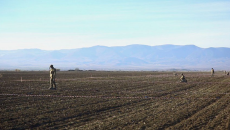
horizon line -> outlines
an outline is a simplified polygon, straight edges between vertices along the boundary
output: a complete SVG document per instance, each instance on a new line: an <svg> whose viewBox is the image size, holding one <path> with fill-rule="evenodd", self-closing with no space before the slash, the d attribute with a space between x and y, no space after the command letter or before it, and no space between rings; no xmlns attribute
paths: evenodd
<svg viewBox="0 0 230 130"><path fill-rule="evenodd" d="M1 50L0 48L0 51L9 51L24 50L42 50L49 51L64 50L79 49L85 48L98 47L119 47L134 46L134 45L145 46L153 47L160 46L165 46L169 45L176 46L195 46L203 49L214 48L230 48L230 47L206 47L208 48L204 47L200 47L194 44L182 45L169 44L155 45L138 44L137 44L128 44L130 45L116 46L111 46L101 45L97 45L85 47L74 48L58 49L51 50L47 49L35 48L25 48L17 49L13 49L5 50L7 49Z"/></svg>

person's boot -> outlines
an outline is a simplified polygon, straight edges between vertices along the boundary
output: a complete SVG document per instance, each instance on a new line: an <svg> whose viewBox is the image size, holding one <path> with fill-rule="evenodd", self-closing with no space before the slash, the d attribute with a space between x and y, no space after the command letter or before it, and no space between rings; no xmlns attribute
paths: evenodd
<svg viewBox="0 0 230 130"><path fill-rule="evenodd" d="M49 89L51 90L55 89L53 87L53 84L52 84Z"/></svg>

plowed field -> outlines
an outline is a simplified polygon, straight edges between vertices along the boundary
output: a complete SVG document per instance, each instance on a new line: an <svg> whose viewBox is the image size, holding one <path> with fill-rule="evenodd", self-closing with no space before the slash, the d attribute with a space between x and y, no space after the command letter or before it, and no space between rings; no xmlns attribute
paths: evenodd
<svg viewBox="0 0 230 130"><path fill-rule="evenodd" d="M174 76L173 72L100 72L96 71L68 72L57 72L57 76L56 80L57 86L57 90L49 90L49 72L11 72L0 72L0 130L11 129L56 129L99 130L119 129L134 130L157 130L168 129L172 130L187 129L213 129L224 130L230 128L230 77L224 75L223 72L219 72L213 77L207 72L183 72L189 83L179 83L180 76Z"/></svg>

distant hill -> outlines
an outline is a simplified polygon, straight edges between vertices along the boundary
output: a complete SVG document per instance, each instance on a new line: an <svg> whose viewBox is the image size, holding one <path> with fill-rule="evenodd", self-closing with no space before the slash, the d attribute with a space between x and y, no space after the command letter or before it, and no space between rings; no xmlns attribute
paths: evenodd
<svg viewBox="0 0 230 130"><path fill-rule="evenodd" d="M230 70L230 48L200 48L196 46L192 45L186 45L182 46L178 45L162 45L158 46L136 45L130 45L126 46L109 47L103 46L96 46L92 47L75 49L55 50L51 51L36 49L5 50L0 50L0 70L14 69L33 70L47 70L52 63L56 68L59 68L63 70L79 68L82 69L89 69L112 70L149 70L184 69L209 70L211 68L215 68L221 70Z"/></svg>

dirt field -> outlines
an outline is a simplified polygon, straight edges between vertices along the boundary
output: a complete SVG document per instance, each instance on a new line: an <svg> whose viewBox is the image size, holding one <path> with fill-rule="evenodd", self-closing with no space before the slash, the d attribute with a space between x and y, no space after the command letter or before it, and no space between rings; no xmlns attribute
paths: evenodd
<svg viewBox="0 0 230 130"><path fill-rule="evenodd" d="M57 72L57 90L48 90L49 86L49 71L45 72L0 72L0 129L54 129L101 130L117 129L134 130L147 130L168 129L172 130L187 129L212 129L225 130L230 128L230 120L229 116L230 110L230 76L225 76L223 72L219 72L212 78L208 72L183 72L189 83L179 83L180 75L174 76L173 72L89 72Z"/></svg>

